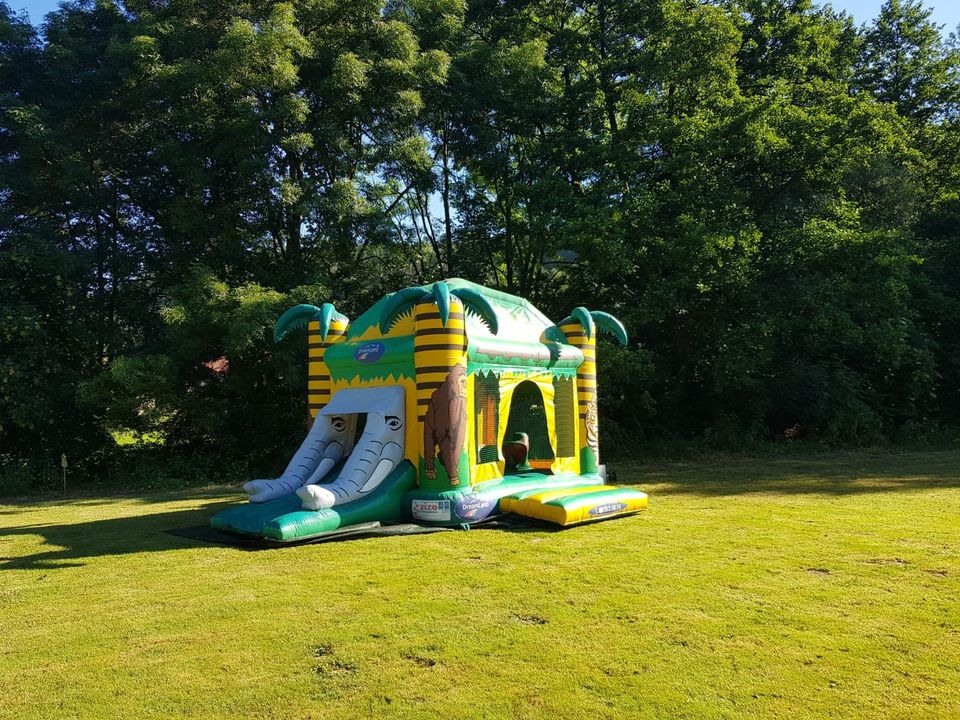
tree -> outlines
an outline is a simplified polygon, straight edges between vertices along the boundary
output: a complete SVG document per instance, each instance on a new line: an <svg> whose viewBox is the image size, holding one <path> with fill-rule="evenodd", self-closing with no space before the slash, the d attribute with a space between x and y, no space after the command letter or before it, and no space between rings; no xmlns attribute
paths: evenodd
<svg viewBox="0 0 960 720"><path fill-rule="evenodd" d="M956 118L960 101L960 54L955 47L947 45L941 33L942 28L931 21L932 9L924 7L921 0L886 0L878 16L864 34L865 50L858 68L858 84L865 90L872 93L881 101L895 104L900 114L922 124L934 119Z"/></svg>

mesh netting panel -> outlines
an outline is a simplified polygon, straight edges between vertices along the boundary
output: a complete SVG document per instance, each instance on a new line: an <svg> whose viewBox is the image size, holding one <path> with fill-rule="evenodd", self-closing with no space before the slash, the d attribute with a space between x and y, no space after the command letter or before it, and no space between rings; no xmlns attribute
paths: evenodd
<svg viewBox="0 0 960 720"><path fill-rule="evenodd" d="M574 394L574 381L570 378L555 378L554 382L555 388L554 408L555 414L555 423L557 438L557 457L572 457L576 456L575 439L575 426L576 420Z"/></svg>
<svg viewBox="0 0 960 720"><path fill-rule="evenodd" d="M494 462L498 460L497 435L499 419L499 393L498 378L492 374L485 377L479 375L475 376L474 393L476 440L475 454L477 463Z"/></svg>
<svg viewBox="0 0 960 720"><path fill-rule="evenodd" d="M542 394L535 383L526 380L518 385L512 397L506 433L506 438L511 438L515 432L523 432L528 435L530 443L529 460L550 460L555 457L549 439L546 413Z"/></svg>

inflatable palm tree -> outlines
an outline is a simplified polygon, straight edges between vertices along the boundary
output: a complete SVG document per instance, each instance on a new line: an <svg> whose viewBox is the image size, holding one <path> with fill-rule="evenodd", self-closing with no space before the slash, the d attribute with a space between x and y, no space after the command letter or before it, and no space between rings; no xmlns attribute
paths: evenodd
<svg viewBox="0 0 960 720"><path fill-rule="evenodd" d="M465 322L467 312L475 314L495 335L498 329L496 312L488 300L478 292L469 288L450 289L446 282L437 282L428 290L417 288L406 288L391 295L380 316L379 327L385 335L403 315L413 310L415 322L414 355L417 395L417 420L425 426L423 454L424 464L422 476L426 482L436 481L438 485L459 486L461 476L466 475L465 456L443 460L443 471L439 476L434 454L433 440L430 436L433 423L427 416L432 395L452 375L460 379L464 398L466 393L466 370L467 340Z"/></svg>
<svg viewBox="0 0 960 720"><path fill-rule="evenodd" d="M320 308L310 304L299 304L287 310L277 321L274 328L274 341L278 342L295 329L306 327L308 331L308 400L311 417L315 417L318 411L329 402L332 390L331 376L324 360L324 356L327 348L344 339L350 322L346 316L338 312L332 303L326 303Z"/></svg>
<svg viewBox="0 0 960 720"><path fill-rule="evenodd" d="M382 333L387 333L398 319L420 303L436 305L442 325L445 327L451 316L452 303L462 305L467 311L477 315L495 335L499 329L496 313L488 299L472 288L459 288L451 290L446 282L438 282L428 291L418 288L406 288L391 295L381 314L379 326Z"/></svg>
<svg viewBox="0 0 960 720"><path fill-rule="evenodd" d="M577 372L578 406L580 437L587 443L581 450L581 472L597 472L599 468L598 423L596 369L596 336L598 331L608 333L625 346L628 341L627 333L622 323L616 318L608 313L597 311L590 311L583 307L577 307L557 325L563 335L563 340L580 349L585 357Z"/></svg>

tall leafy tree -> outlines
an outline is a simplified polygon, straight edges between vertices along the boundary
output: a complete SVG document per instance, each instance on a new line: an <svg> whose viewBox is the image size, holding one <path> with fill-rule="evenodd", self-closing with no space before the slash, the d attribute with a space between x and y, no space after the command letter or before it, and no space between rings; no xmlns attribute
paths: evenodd
<svg viewBox="0 0 960 720"><path fill-rule="evenodd" d="M49 15L41 31L0 4L0 437L23 457L69 453L106 457L115 451L110 431L130 429L162 439L169 457L190 448L223 457L272 457L302 422L303 369L294 350L268 342L274 314L287 305L331 300L353 316L389 289L429 283L456 274L529 297L558 318L575 305L603 306L625 320L633 344L612 354L600 411L621 436L702 435L719 444L780 435L788 427L842 443L874 440L960 420L955 230L960 172L960 59L918 0L888 0L875 22L858 30L848 16L811 0L512 0L361 0L178 2L75 0Z"/></svg>
<svg viewBox="0 0 960 720"><path fill-rule="evenodd" d="M960 56L956 47L948 44L941 33L942 28L931 21L932 9L925 7L920 0L886 0L874 22L867 28L864 38L864 52L858 67L858 84L882 101L894 104L901 115L922 123L935 118L956 117L960 101Z"/></svg>

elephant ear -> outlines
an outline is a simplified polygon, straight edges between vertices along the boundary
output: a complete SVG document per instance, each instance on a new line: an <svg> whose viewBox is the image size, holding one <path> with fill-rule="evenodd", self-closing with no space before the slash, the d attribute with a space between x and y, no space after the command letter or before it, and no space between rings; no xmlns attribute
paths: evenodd
<svg viewBox="0 0 960 720"><path fill-rule="evenodd" d="M389 297L380 315L379 326L381 333L386 334L401 317L412 309L414 305L429 294L418 288L406 288L396 292Z"/></svg>
<svg viewBox="0 0 960 720"><path fill-rule="evenodd" d="M487 298L477 291L470 288L459 288L454 290L450 293L460 299L464 306L465 310L477 316L490 330L492 334L497 335L499 327L496 312L492 305Z"/></svg>
<svg viewBox="0 0 960 720"><path fill-rule="evenodd" d="M311 320L322 312L320 308L310 304L299 304L289 309L280 316L275 325L273 336L275 342L279 342L291 332L297 329L305 328Z"/></svg>
<svg viewBox="0 0 960 720"><path fill-rule="evenodd" d="M332 303L325 303L320 310L319 317L321 339L325 340L329 332L332 321L335 320L345 323L349 323L349 319L344 315L337 311Z"/></svg>
<svg viewBox="0 0 960 720"><path fill-rule="evenodd" d="M580 306L575 308L571 313L571 318L577 321L583 328L587 339L592 338L595 332L595 326L593 318L588 310L584 307Z"/></svg>
<svg viewBox="0 0 960 720"><path fill-rule="evenodd" d="M589 313L594 321L599 332L604 332L614 337L623 346L628 345L628 336L624 325L615 317L605 312L599 311Z"/></svg>

